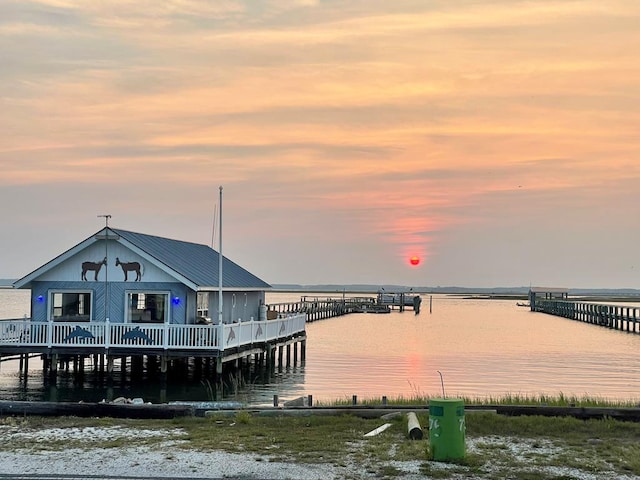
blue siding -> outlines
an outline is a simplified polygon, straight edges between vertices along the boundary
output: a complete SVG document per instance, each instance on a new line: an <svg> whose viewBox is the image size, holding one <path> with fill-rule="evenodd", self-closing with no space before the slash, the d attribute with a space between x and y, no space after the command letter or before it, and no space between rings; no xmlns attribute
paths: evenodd
<svg viewBox="0 0 640 480"><path fill-rule="evenodd" d="M195 304L188 307L187 294L189 288L179 283L166 283L138 282L134 284L130 282L107 282L110 300L108 306L110 322L117 323L124 323L125 291L163 291L170 292L170 298L168 306L170 313L170 322L176 324L186 324L187 308L196 309ZM48 295L49 290L93 291L92 317L93 321L103 322L105 318L105 282L88 282L32 282L32 321L43 322L47 321ZM179 303L175 304L171 301L175 297L179 298ZM43 301L38 300L39 295L43 297Z"/></svg>

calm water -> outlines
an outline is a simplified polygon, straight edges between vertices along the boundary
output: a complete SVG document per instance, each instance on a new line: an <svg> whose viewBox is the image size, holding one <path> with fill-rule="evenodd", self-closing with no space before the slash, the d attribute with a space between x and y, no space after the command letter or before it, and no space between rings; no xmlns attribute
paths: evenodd
<svg viewBox="0 0 640 480"><path fill-rule="evenodd" d="M0 366L0 399L28 400L93 401L116 396L141 397L148 401L176 401L236 400L254 404L269 404L275 394L284 400L311 394L315 400L326 401L349 398L353 395L363 398L427 395L441 395L442 387L438 371L443 374L445 394L484 398L488 396L559 394L627 400L640 398L640 335L629 334L530 311L511 300L471 300L440 295L433 296L433 311L429 314L429 296L425 295L419 316L410 311L387 314L354 314L307 324L307 356L305 365L282 370L266 378L251 374L234 391L224 390L213 397L209 384L197 378L170 378L166 392L161 392L157 380L138 381L122 376L108 389L101 378L88 371L81 382L69 374L61 373L56 386L46 385L42 377L40 360L32 359L27 379L19 377L17 362L3 362ZM0 318L19 318L28 312L29 292L0 290ZM267 304L300 300L300 293L267 293Z"/></svg>

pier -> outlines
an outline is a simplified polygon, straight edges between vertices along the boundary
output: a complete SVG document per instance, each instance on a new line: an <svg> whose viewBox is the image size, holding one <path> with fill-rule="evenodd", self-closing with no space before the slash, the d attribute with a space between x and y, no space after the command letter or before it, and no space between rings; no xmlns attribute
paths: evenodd
<svg viewBox="0 0 640 480"><path fill-rule="evenodd" d="M159 370L164 376L173 364L214 365L216 375L222 374L224 363L237 367L252 360L256 363L272 369L276 364L290 366L293 354L293 363L304 362L306 354L305 314L278 314L273 319L214 325L138 325L104 322L87 323L53 322L33 322L29 319L0 320L0 360L19 359L21 372L27 373L30 358L41 357L44 370L55 380L58 369L69 370L69 364L73 365L74 372L83 372L87 360L94 368L111 376L114 371L114 362L119 361L121 371L125 370L130 363L132 370Z"/></svg>
<svg viewBox="0 0 640 480"><path fill-rule="evenodd" d="M274 318L279 315L300 314L305 314L308 322L326 319L353 313L387 313L396 308L402 311L409 308L414 310L416 314L420 312L421 297L411 292L403 293L394 293L378 292L377 297L356 297L302 296L299 302L272 303L267 305L267 318Z"/></svg>
<svg viewBox="0 0 640 480"><path fill-rule="evenodd" d="M390 293L382 291L378 291L377 302L380 305L387 305L390 309L397 308L401 311L403 311L408 308L412 308L417 315L420 311L421 301L421 296L412 292Z"/></svg>
<svg viewBox="0 0 640 480"><path fill-rule="evenodd" d="M583 322L606 327L612 329L634 333L640 333L640 308L572 301L568 300L539 300L530 307L532 311L545 313Z"/></svg>
<svg viewBox="0 0 640 480"><path fill-rule="evenodd" d="M296 314L305 314L308 322L312 322L344 315L352 313L358 313L375 308L377 301L375 297L356 297L302 296L299 302L272 303L267 305L267 318L274 317L279 315Z"/></svg>
<svg viewBox="0 0 640 480"><path fill-rule="evenodd" d="M538 288L530 292L530 299L531 311L545 313L612 329L633 333L640 333L640 307L603 304L584 301L573 301L568 299L567 291L563 289L544 289Z"/></svg>

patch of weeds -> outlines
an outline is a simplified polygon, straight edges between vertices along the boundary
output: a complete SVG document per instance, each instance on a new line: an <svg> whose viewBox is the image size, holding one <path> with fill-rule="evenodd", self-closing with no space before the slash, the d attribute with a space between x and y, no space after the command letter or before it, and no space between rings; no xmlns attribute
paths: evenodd
<svg viewBox="0 0 640 480"><path fill-rule="evenodd" d="M462 465L434 462L429 461L420 465L420 473L430 478L437 479L443 479L450 478L454 475L463 475L465 476L470 473L470 469Z"/></svg>
<svg viewBox="0 0 640 480"><path fill-rule="evenodd" d="M377 470L376 474L377 478L387 478L403 476L404 472L393 466L389 465L383 465Z"/></svg>
<svg viewBox="0 0 640 480"><path fill-rule="evenodd" d="M577 454L570 450L561 452L552 459L549 459L547 464L562 467L571 468L594 474L609 470L607 463L598 455L594 452L585 454Z"/></svg>
<svg viewBox="0 0 640 480"><path fill-rule="evenodd" d="M252 415L247 411L239 411L235 416L235 421L240 424L248 424L250 423L252 419Z"/></svg>
<svg viewBox="0 0 640 480"><path fill-rule="evenodd" d="M509 478L516 478L519 480L559 480L565 476L558 477L557 475L549 476L549 474L543 471L534 471L529 469L527 470L518 470L509 472ZM566 477L567 479L576 480L572 477Z"/></svg>
<svg viewBox="0 0 640 480"><path fill-rule="evenodd" d="M601 460L611 466L627 473L632 473L636 475L640 474L640 445L627 443L608 443L595 449Z"/></svg>
<svg viewBox="0 0 640 480"><path fill-rule="evenodd" d="M452 472L446 470L434 468L428 463L420 467L420 473L426 476L431 479L446 479L451 477Z"/></svg>

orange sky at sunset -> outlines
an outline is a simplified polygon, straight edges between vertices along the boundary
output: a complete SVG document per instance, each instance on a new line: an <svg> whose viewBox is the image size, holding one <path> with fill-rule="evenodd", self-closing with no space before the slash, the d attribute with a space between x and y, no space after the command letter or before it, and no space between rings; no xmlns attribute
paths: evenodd
<svg viewBox="0 0 640 480"><path fill-rule="evenodd" d="M113 227L209 244L219 185L224 185L223 254L270 283L352 283L482 287L543 285L573 288L640 288L640 224L640 30L638 1L384 0L156 1L4 0L0 5L0 109L0 200L3 206L0 278L19 278L97 231L105 223L97 214L110 213ZM413 255L420 257L419 266L409 265Z"/></svg>

